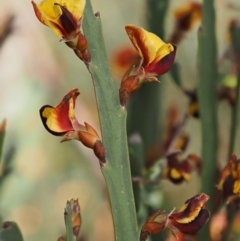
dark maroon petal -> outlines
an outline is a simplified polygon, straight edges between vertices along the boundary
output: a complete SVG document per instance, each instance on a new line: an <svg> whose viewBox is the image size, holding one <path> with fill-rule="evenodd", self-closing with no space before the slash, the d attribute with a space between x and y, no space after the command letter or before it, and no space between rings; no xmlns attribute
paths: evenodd
<svg viewBox="0 0 240 241"><path fill-rule="evenodd" d="M180 232L187 234L194 234L203 227L204 224L209 220L210 216L210 212L206 209L202 209L199 213L199 214L192 222L186 223L180 223L173 219L172 221L171 219L171 223L174 227L178 228Z"/></svg>
<svg viewBox="0 0 240 241"><path fill-rule="evenodd" d="M61 8L62 12L62 16L61 14L60 19L62 26L67 34L71 34L74 30L75 32L78 26L77 23L74 18L72 14L68 11L68 9L63 6L59 5L61 4L55 3L55 5L57 5Z"/></svg>
<svg viewBox="0 0 240 241"><path fill-rule="evenodd" d="M171 68L174 62L176 54L176 46L172 44L174 48L174 51L173 51L159 61L160 62L154 63L154 62L149 65L145 68L145 72L151 74L162 75L169 71Z"/></svg>

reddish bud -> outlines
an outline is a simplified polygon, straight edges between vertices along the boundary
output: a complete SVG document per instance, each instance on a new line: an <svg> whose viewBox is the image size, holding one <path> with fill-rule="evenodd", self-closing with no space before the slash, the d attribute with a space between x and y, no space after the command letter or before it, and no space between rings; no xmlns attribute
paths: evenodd
<svg viewBox="0 0 240 241"><path fill-rule="evenodd" d="M105 153L105 149L102 142L99 140L97 140L94 145L93 149L94 153L98 158L100 162L100 164L102 167L105 162L106 164Z"/></svg>
<svg viewBox="0 0 240 241"><path fill-rule="evenodd" d="M140 237L140 241L145 241L148 237L148 236L156 234L163 230L166 226L167 217L164 213L164 211L159 211L157 212L156 212L149 217L147 221L143 226L141 230Z"/></svg>
<svg viewBox="0 0 240 241"><path fill-rule="evenodd" d="M141 83L139 76L135 75L131 76L130 75L127 79L122 81L121 86L119 91L119 95L120 101L121 106L126 106L128 100L131 92L135 90L140 87L140 83Z"/></svg>
<svg viewBox="0 0 240 241"><path fill-rule="evenodd" d="M71 216L73 232L74 236L77 237L81 226L81 222L80 207L78 201L78 199L74 200L75 199L72 199L66 203L69 204L71 208Z"/></svg>
<svg viewBox="0 0 240 241"><path fill-rule="evenodd" d="M84 35L80 32L78 36L78 39L75 52L78 57L86 63L89 63L91 60L90 54L88 49L87 40Z"/></svg>

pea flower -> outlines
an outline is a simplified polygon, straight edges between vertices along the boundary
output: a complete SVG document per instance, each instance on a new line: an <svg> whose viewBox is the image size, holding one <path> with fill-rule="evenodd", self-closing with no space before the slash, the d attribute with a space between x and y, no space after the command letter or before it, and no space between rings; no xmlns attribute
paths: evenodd
<svg viewBox="0 0 240 241"><path fill-rule="evenodd" d="M197 155L193 154L189 154L185 159L181 160L180 161L179 156L180 152L176 152L169 154L166 158L166 162L164 166L163 165L162 177L167 179L173 183L176 184L180 184L185 181L185 183L189 181L191 177L191 173L195 170L197 170L199 174L201 171L201 167L202 165L201 160Z"/></svg>
<svg viewBox="0 0 240 241"><path fill-rule="evenodd" d="M152 33L147 31L143 28L132 25L127 25L125 28L128 35L131 41L138 53L142 59L141 63L138 67L134 67L127 71L123 77L121 85L119 92L121 105L125 106L130 93L136 89L139 88L143 81L155 82L159 82L156 76L161 75L169 71L174 61L176 52L176 47L172 44L163 42L158 36Z"/></svg>
<svg viewBox="0 0 240 241"><path fill-rule="evenodd" d="M103 144L101 141L99 136L94 128L89 124L85 122L84 125L80 124L77 120L75 116L75 105L76 99L80 92L76 89L72 89L62 100L59 104L55 107L48 105L43 106L40 110L40 116L43 124L47 131L54 135L59 136L63 136L62 142L71 140L75 139L80 141L85 146L92 149L99 160L101 165L106 162L105 157L105 152Z"/></svg>
<svg viewBox="0 0 240 241"><path fill-rule="evenodd" d="M200 3L194 2L188 2L185 4L181 4L181 6L174 11L174 15L176 23L175 24L175 28L171 37L170 36L170 41L176 44L177 44L183 39L184 35L186 32L191 30L196 24L201 22L202 16L202 6Z"/></svg>
<svg viewBox="0 0 240 241"><path fill-rule="evenodd" d="M72 1L64 0L44 0L37 4L33 0L32 3L36 16L41 23L51 28L55 33L59 37L71 48L73 49L77 56L85 62L89 62L90 58L89 53L87 47L87 40L81 32L81 27L86 0L70 0Z"/></svg>
<svg viewBox="0 0 240 241"><path fill-rule="evenodd" d="M223 192L223 197L226 201L227 204L233 203L235 204L239 204L240 198L240 159L237 159L236 155L232 154L227 164L222 171L220 175L219 184L218 182L217 188Z"/></svg>
<svg viewBox="0 0 240 241"><path fill-rule="evenodd" d="M163 211L158 211L152 214L147 221L143 226L141 230L140 237L140 241L146 241L149 235L157 234L164 229L167 228L171 231L173 235L177 238L176 232L180 232L186 234L194 234L203 227L204 224L208 221L210 217L210 213L205 207L205 202L210 198L205 193L201 193L187 200L183 206L176 212L174 208L167 216Z"/></svg>

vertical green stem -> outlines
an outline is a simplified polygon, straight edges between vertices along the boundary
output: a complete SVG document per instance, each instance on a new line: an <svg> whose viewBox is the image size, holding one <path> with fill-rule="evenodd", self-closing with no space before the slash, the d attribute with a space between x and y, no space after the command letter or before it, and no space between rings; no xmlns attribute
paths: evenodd
<svg viewBox="0 0 240 241"><path fill-rule="evenodd" d="M217 156L218 138L217 111L217 47L215 31L215 15L214 0L203 0L203 7L202 12L203 20L203 26L199 34L199 82L198 93L199 101L202 132L202 148L203 170L201 178L202 182L202 191L211 197L207 205L207 207L210 211L213 210L213 196L215 188L215 177ZM209 231L209 222L200 232L200 240L210 240Z"/></svg>
<svg viewBox="0 0 240 241"><path fill-rule="evenodd" d="M236 91L237 96L236 98L236 102L234 107L232 111L231 123L230 138L229 156L234 152L236 140L237 130L237 126L239 118L239 111L238 111L240 107L240 70L238 70L238 79Z"/></svg>
<svg viewBox="0 0 240 241"><path fill-rule="evenodd" d="M229 156L234 152L236 140L237 128L238 123L239 119L240 98L240 53L240 27L233 27L232 30L232 35L234 52L236 56L236 60L235 58L236 63L234 63L236 66L238 78L237 80L236 95L236 102L234 107L232 111L231 127L230 134L230 139Z"/></svg>
<svg viewBox="0 0 240 241"><path fill-rule="evenodd" d="M109 193L115 232L115 241L124 241L128 240L134 241L138 241L138 231L134 199L132 189L132 185L130 169L129 156L127 143L126 124L126 111L120 107L117 91L115 90L110 71L104 44L99 13L95 16L93 12L90 0L87 0L83 24L84 33L88 42L88 46L91 56L91 62L88 67L92 76L96 97L99 114L103 143L106 150L106 156L107 164L101 169L104 176Z"/></svg>

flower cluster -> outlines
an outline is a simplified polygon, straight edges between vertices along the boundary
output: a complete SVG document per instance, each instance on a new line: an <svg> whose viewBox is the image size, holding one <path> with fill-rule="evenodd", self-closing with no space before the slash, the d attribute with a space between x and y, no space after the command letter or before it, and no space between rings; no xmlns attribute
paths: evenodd
<svg viewBox="0 0 240 241"><path fill-rule="evenodd" d="M78 89L72 89L62 100L59 104L55 107L48 105L43 106L40 110L40 116L43 124L46 129L52 134L58 136L64 136L61 142L68 141L74 139L79 140L84 145L89 148L93 149L94 153L99 159L101 165L106 162L105 157L105 151L102 143L99 136L94 128L89 124L85 122L84 125L80 124L77 120L75 116L75 103L77 96L81 93L79 93Z"/></svg>
<svg viewBox="0 0 240 241"><path fill-rule="evenodd" d="M128 35L131 41L138 53L142 59L140 65L136 67L134 66L124 74L119 92L121 106L125 106L126 104L130 93L140 87L144 81L153 82L159 82L156 76L161 75L167 72L171 67L174 61L176 52L176 46L172 44L163 42L158 36L139 27L132 25L126 25L125 28Z"/></svg>
<svg viewBox="0 0 240 241"><path fill-rule="evenodd" d="M151 215L147 221L142 227L140 237L140 241L145 241L148 237L150 235L156 234L163 230L163 229L168 228L177 239L176 232L180 232L186 234L195 234L198 230L202 228L204 224L208 221L210 217L210 213L205 207L205 202L210 198L206 194L202 193L187 200L183 206L176 212L174 208L167 216L163 211L158 211Z"/></svg>
<svg viewBox="0 0 240 241"><path fill-rule="evenodd" d="M78 57L87 63L90 62L90 57L87 46L87 41L85 37L81 32L81 28L83 17L84 10L86 1L84 0L74 0L70 1L66 0L44 0L37 5L33 0L32 4L36 15L39 21L53 30L58 37L61 37L64 42L71 48L72 48Z"/></svg>

